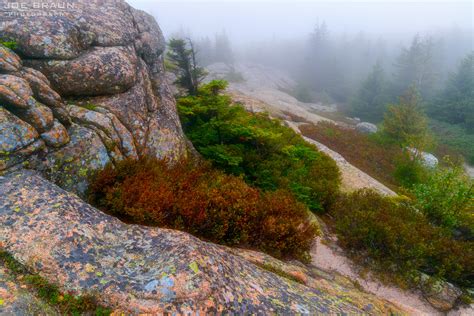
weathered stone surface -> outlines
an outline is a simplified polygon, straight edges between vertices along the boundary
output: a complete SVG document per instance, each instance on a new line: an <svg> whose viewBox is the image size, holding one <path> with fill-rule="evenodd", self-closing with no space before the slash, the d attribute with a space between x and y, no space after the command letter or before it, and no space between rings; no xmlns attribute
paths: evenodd
<svg viewBox="0 0 474 316"><path fill-rule="evenodd" d="M434 168L438 165L439 161L438 161L437 157L430 153L419 151L418 149L414 148L407 148L411 155L415 156L420 158L420 162L426 167L430 168Z"/></svg>
<svg viewBox="0 0 474 316"><path fill-rule="evenodd" d="M3 72L13 72L18 71L21 67L21 61L19 57L9 49L7 47L1 46L0 47L0 71Z"/></svg>
<svg viewBox="0 0 474 316"><path fill-rule="evenodd" d="M36 70L31 68L23 67L19 74L20 76L28 82L37 100L43 103L49 107L52 111L55 117L64 125L69 126L70 124L70 119L63 102L59 94L50 87L50 83L48 79L40 72Z"/></svg>
<svg viewBox="0 0 474 316"><path fill-rule="evenodd" d="M179 157L182 153L185 146L183 136L177 137L177 128L180 127L179 119L175 110L175 106L166 81L160 83L156 82L160 92L160 98L154 97L154 91L153 82L147 70L147 65L142 61L140 61L137 82L131 89L124 93L118 94L111 96L100 96L87 99L87 103L95 104L108 110L116 116L132 133L139 154L148 154L160 157L168 157L172 158Z"/></svg>
<svg viewBox="0 0 474 316"><path fill-rule="evenodd" d="M432 278L425 274L421 274L420 280L421 288L425 297L430 304L436 308L442 311L448 311L452 309L458 299L462 294L461 290L452 284L448 282L440 280L436 280Z"/></svg>
<svg viewBox="0 0 474 316"><path fill-rule="evenodd" d="M39 70L47 76L57 91L63 96L86 96L103 95L119 93L126 91L135 83L136 77L136 56L134 50L130 47L94 47L77 58L72 60L61 60L53 61L33 60L25 61L25 64Z"/></svg>
<svg viewBox="0 0 474 316"><path fill-rule="evenodd" d="M118 0L89 0L87 1L77 1L75 6L79 9L73 12L75 18L70 20L77 23L79 29L91 34L94 39L92 43L93 46L124 46L130 44L137 36L138 31L132 16L133 12L137 11L129 6L125 1ZM153 18L153 23L156 24Z"/></svg>
<svg viewBox="0 0 474 316"><path fill-rule="evenodd" d="M358 314L362 313L383 314L401 311L383 301L378 300L370 295L358 292L355 288L316 279L304 268L286 264L270 257L253 252L242 251L243 256L232 254L229 248L205 242L182 232L126 224L93 208L79 199L29 171L14 173L0 180L0 243L18 260L50 281L59 284L63 290L84 294L93 291L101 293L100 300L118 311L128 314L149 313L158 315L167 312L193 312L208 313L225 312L241 314L297 314L337 313ZM275 266L284 273L280 276L266 270L266 266ZM300 281L296 282L286 277L285 271ZM251 262L260 263L263 268Z"/></svg>
<svg viewBox="0 0 474 316"><path fill-rule="evenodd" d="M53 118L55 117L63 122L69 123L70 119L58 94L52 90L46 77L36 70L25 68L18 61L13 72L0 67L0 71L9 74L0 74L0 141L2 149L0 153L0 172L24 162L28 166L27 160L34 154L46 150L46 144L52 148L57 148L69 141L69 137L64 126ZM16 54L0 45L0 60L20 60ZM50 107L44 105L36 100L45 101ZM41 133L42 140L38 138Z"/></svg>
<svg viewBox="0 0 474 316"><path fill-rule="evenodd" d="M138 158L137 152L135 146L132 135L130 133L114 115L104 109L98 108L91 110L79 106L69 105L69 112L74 122L87 126L93 126L101 130L110 138L114 145L120 147L120 152L123 152L124 157L134 158Z"/></svg>
<svg viewBox="0 0 474 316"><path fill-rule="evenodd" d="M39 136L36 130L30 125L24 122L0 106L0 149L1 153L6 154L11 154L20 149L34 142Z"/></svg>
<svg viewBox="0 0 474 316"><path fill-rule="evenodd" d="M159 58L166 48L165 41L164 37L159 27L154 21L153 17L142 11L134 10L132 11L133 17L139 32L138 36L135 40L135 47L146 63L152 64Z"/></svg>
<svg viewBox="0 0 474 316"><path fill-rule="evenodd" d="M72 15L64 16L57 16L53 18L46 16L18 16L13 19L8 19L8 23L4 23L0 29L0 33L3 38L13 39L17 44L16 50L24 56L30 58L43 58L70 59L78 56L82 50L91 44L92 40L91 35L81 31L71 19ZM33 0L21 1L26 4L33 4ZM9 1L1 1L2 7Z"/></svg>
<svg viewBox="0 0 474 316"><path fill-rule="evenodd" d="M54 309L40 299L31 294L25 287L22 281L13 277L11 271L0 263L0 314L3 315L59 315Z"/></svg>
<svg viewBox="0 0 474 316"><path fill-rule="evenodd" d="M54 118L51 109L42 104L38 102L34 101L32 106L24 112L22 111L18 111L17 114L22 119L30 124L37 129L39 133L43 133L49 130L53 125Z"/></svg>
<svg viewBox="0 0 474 316"><path fill-rule="evenodd" d="M60 95L55 91L51 89L49 80L40 72L32 68L24 67L20 73L21 77L26 80L29 84L35 95L39 101L49 106L54 107L59 107L63 105Z"/></svg>
<svg viewBox="0 0 474 316"><path fill-rule="evenodd" d="M367 122L361 122L356 125L356 130L357 130L362 133L367 134L372 134L377 132L378 130L377 126L374 124Z"/></svg>
<svg viewBox="0 0 474 316"><path fill-rule="evenodd" d="M33 93L30 87L27 82L23 79L12 75L0 75L0 101L3 105L10 106L14 108L23 109L27 109L34 104Z"/></svg>
<svg viewBox="0 0 474 316"><path fill-rule="evenodd" d="M8 77L3 84L0 80L0 99L8 99L7 109L34 128L41 137L30 150L24 149L9 160L9 167L28 158L29 166L43 172L48 177L66 188L81 194L87 186L86 176L109 160L115 162L126 157L136 158L145 154L176 159L186 154L187 146L176 111L175 102L164 75L163 56L165 41L161 31L154 19L150 15L132 8L123 0L80 0L73 3L74 8L65 10L60 14L47 14L49 9L38 9L36 13L47 13L41 16L20 14L7 16L4 23L0 24L0 37L17 43L16 52L20 53L24 60L5 47L0 51L1 73ZM64 97L75 97L67 102L85 107L65 106ZM46 149L40 155L27 156L38 149ZM25 0L24 4L31 9L35 1ZM7 0L0 0L1 8ZM72 142L61 149L67 142L69 138ZM68 162L61 159L73 159Z"/></svg>
<svg viewBox="0 0 474 316"><path fill-rule="evenodd" d="M46 145L57 148L62 146L68 143L70 139L67 131L64 126L60 124L57 120L55 120L52 128L48 131L42 134L41 133L41 138L45 141Z"/></svg>
<svg viewBox="0 0 474 316"><path fill-rule="evenodd" d="M434 168L438 165L439 161L438 161L437 157L430 153L423 152L422 155L423 164L428 167L430 168Z"/></svg>
<svg viewBox="0 0 474 316"><path fill-rule="evenodd" d="M88 128L74 124L69 129L70 142L59 150L49 153L42 165L38 167L47 177L66 190L74 192L82 196L87 189L88 179L95 170L103 168L111 160L108 151L99 135L94 131Z"/></svg>
<svg viewBox="0 0 474 316"><path fill-rule="evenodd" d="M38 9L35 15L22 14L5 16L5 23L0 24L0 37L17 42L16 50L23 57L23 61L6 49L2 60L9 60L8 71L27 82L31 88L34 99L50 108L54 118L66 127L70 125L69 107L64 106L63 98L71 98L68 102L78 105L93 105L96 112L108 116L98 124L75 117L76 124L87 126L93 132L94 138L98 135L113 161L127 157L136 157L147 154L175 159L187 154L187 144L176 111L174 99L165 77L163 62L165 42L162 32L152 16L132 8L123 0L80 0L72 2L73 8L62 10L60 14L49 14L51 9ZM39 133L47 133L52 126L51 121L48 126L37 125L38 120L24 116L22 112L15 115L39 128ZM31 9L35 0L22 1ZM23 108L32 112L33 103ZM1 7L8 0L0 0ZM19 67L22 63L27 67Z"/></svg>

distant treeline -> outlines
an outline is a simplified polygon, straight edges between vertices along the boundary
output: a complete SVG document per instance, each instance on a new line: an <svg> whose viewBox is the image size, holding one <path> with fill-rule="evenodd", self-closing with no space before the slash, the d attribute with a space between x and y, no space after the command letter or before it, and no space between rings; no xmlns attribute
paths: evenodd
<svg viewBox="0 0 474 316"><path fill-rule="evenodd" d="M455 28L439 31L431 35L415 35L396 38L388 36L373 37L362 32L352 35L333 34L324 22L316 25L304 38L285 40L279 39L250 43L244 47L235 47L224 31L215 35L214 40L208 37L194 40L196 46L199 63L204 66L217 62L232 64L239 61L254 62L285 70L297 80L297 85L290 93L302 102L312 102L335 103L339 105L339 109L347 114L376 124L382 121L389 104L397 103L399 97L412 87L416 88L422 99L422 109L429 117L432 130L436 137L438 144L450 147L461 153L469 162L474 163L474 148L465 145L474 142L474 82L473 31Z"/></svg>

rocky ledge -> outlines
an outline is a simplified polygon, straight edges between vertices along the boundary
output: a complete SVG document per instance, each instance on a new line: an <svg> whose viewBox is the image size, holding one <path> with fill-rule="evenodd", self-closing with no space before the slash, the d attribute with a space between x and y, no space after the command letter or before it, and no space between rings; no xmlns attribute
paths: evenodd
<svg viewBox="0 0 474 316"><path fill-rule="evenodd" d="M348 281L338 280L304 266L285 263L257 252L232 249L202 241L186 233L171 230L124 224L117 219L107 215L85 203L75 195L63 190L31 171L23 171L10 174L0 180L0 245L20 262L61 288L79 294L98 294L101 302L117 311L136 314L140 313L187 312L228 312L260 314L274 313L285 314L346 313L355 314L400 312L397 308L368 294L360 292ZM9 298L1 298L3 302L0 311L8 308Z"/></svg>
<svg viewBox="0 0 474 316"><path fill-rule="evenodd" d="M146 13L132 8L122 0L69 1L67 9L36 9L32 0L22 1L22 6L28 8L26 14L20 9L6 9L8 0L0 0L0 41L11 43L12 50L0 44L0 172L26 167L39 170L47 177L64 188L82 194L87 186L87 177L92 171L112 162L128 157L134 158L146 154L175 159L186 154L186 144L175 108L175 102L164 75L163 64L164 38L155 20Z"/></svg>

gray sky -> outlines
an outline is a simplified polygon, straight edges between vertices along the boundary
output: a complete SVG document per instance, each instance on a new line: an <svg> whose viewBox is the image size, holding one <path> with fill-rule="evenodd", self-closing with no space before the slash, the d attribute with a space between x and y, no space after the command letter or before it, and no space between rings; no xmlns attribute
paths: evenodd
<svg viewBox="0 0 474 316"><path fill-rule="evenodd" d="M332 33L352 33L363 31L369 34L380 35L386 37L404 35L415 33L433 32L455 26L465 29L473 29L473 5L471 1L384 1L380 0L364 1L296 1L273 1L269 0L251 1L246 0L236 1L227 0L215 1L209 1L189 0L185 1L154 0L127 0L132 6L147 11L156 17L166 37L182 28L197 37L207 35L212 37L215 33L225 29L234 42L245 42L273 38L293 38L305 36L311 31L317 21L325 21Z"/></svg>

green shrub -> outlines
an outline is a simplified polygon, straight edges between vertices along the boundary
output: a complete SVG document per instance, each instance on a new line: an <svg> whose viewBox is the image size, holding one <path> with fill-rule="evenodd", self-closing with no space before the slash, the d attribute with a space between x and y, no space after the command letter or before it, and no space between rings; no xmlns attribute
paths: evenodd
<svg viewBox="0 0 474 316"><path fill-rule="evenodd" d="M97 111L98 107L97 105L91 103L87 103L87 104L81 106L91 111Z"/></svg>
<svg viewBox="0 0 474 316"><path fill-rule="evenodd" d="M4 46L12 50L16 49L17 47L17 42L12 40L4 40L0 39L0 45Z"/></svg>
<svg viewBox="0 0 474 316"><path fill-rule="evenodd" d="M445 227L451 230L458 229L464 230L471 239L474 235L474 193L473 182L464 172L463 167L452 165L448 167L442 168L438 168L430 174L428 178L425 182L416 185L409 191L415 196L415 206L425 214L433 225Z"/></svg>
<svg viewBox="0 0 474 316"><path fill-rule="evenodd" d="M92 203L107 212L131 222L183 230L208 240L227 245L255 248L281 258L294 258L305 260L317 231L316 225L309 222L307 208L301 203L297 202L289 192L281 190L273 192L263 192L249 186L241 179L211 168L202 162L179 161L171 166L164 161L149 158L136 161L127 160L120 162L114 167L110 165L98 173L91 183L89 196Z"/></svg>
<svg viewBox="0 0 474 316"><path fill-rule="evenodd" d="M469 133L468 130L460 125L455 125L435 120L430 120L429 124L432 131L438 144L447 146L457 152L461 154L466 160L466 161L472 165L474 165L474 146L471 144L474 144L474 133Z"/></svg>
<svg viewBox="0 0 474 316"><path fill-rule="evenodd" d="M211 161L214 166L219 168L230 174L242 176L247 183L267 191L282 189L292 191L298 199L310 207L314 211L322 211L329 206L336 196L340 182L340 175L337 165L331 158L317 150L317 148L307 143L296 133L290 128L283 125L280 120L270 118L266 113L249 113L241 105L233 105L229 96L221 94L227 84L223 81L214 81L200 88L197 95L182 98L178 100L178 108L185 132L195 147L203 157Z"/></svg>
<svg viewBox="0 0 474 316"><path fill-rule="evenodd" d="M405 150L400 156L396 158L395 163L395 170L393 174L398 183L402 186L406 188L410 188L414 185L422 183L427 179L428 174L428 170L417 157L413 157L409 151Z"/></svg>
<svg viewBox="0 0 474 316"><path fill-rule="evenodd" d="M335 204L332 210L335 220L335 228L342 246L350 250L356 258L367 263L367 259L371 260L377 270L385 272L391 272L404 277L409 283L418 270L433 276L444 278L456 284L469 287L474 285L474 241L454 240L451 233L444 228L433 226L423 213L412 206L408 200L396 199L382 196L374 191L366 190L361 190L350 194L341 196Z"/></svg>

